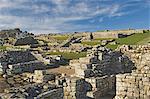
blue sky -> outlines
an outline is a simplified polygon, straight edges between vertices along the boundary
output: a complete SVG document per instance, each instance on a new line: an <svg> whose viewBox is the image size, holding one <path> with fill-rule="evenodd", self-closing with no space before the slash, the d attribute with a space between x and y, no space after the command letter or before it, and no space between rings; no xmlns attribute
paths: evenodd
<svg viewBox="0 0 150 99"><path fill-rule="evenodd" d="M4 29L15 28L17 27L30 32L37 33L51 33L56 32L54 33L69 32L92 31L111 29L117 29L138 28L142 28L146 29L150 28L150 1L148 0L0 0L0 29Z"/></svg>

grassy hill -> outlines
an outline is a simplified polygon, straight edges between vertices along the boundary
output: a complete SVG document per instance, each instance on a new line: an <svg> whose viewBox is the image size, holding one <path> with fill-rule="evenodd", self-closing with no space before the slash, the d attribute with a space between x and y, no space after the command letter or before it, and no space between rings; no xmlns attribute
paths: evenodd
<svg viewBox="0 0 150 99"><path fill-rule="evenodd" d="M120 45L126 44L127 45L139 45L146 44L150 43L150 32L145 32L147 33L142 33L134 34L125 38L119 38L114 40L118 43L116 45L112 45L108 44L105 46L114 50L115 49Z"/></svg>
<svg viewBox="0 0 150 99"><path fill-rule="evenodd" d="M119 46L124 44L129 45L135 45L146 44L150 43L150 32L145 32L147 33L137 33L132 35L125 38L119 38L115 39L115 43L116 42L118 43L115 45L108 44L105 46L114 50L115 49ZM92 41L83 41L82 44L85 45L89 45L93 46L101 43L100 40L109 40L113 38L98 38L100 39L96 39Z"/></svg>
<svg viewBox="0 0 150 99"><path fill-rule="evenodd" d="M125 38L120 38L116 39L116 42L120 45L125 44L130 45L143 44L147 42L147 39L150 39L150 32L146 32L148 33L142 33L134 34ZM140 44L140 42L141 42L141 43Z"/></svg>

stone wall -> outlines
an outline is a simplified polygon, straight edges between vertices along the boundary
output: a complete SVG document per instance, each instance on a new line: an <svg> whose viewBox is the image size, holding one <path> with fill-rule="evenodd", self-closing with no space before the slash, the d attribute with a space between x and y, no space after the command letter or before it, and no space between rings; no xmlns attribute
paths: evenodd
<svg viewBox="0 0 150 99"><path fill-rule="evenodd" d="M14 45L15 46L29 45L33 45L36 44L34 45L38 44L38 41L32 37L26 37L18 39L17 40Z"/></svg>
<svg viewBox="0 0 150 99"><path fill-rule="evenodd" d="M77 77L70 77L72 78L67 78L65 83L63 83L64 87L64 99L87 99L88 98L87 93L87 92L92 90L92 88L91 84L86 81L84 80L86 79L82 79Z"/></svg>
<svg viewBox="0 0 150 99"><path fill-rule="evenodd" d="M3 99L46 99L44 98L51 99L63 99L63 88L61 87L56 86L56 85L45 83L40 84L38 83L34 83L30 84L22 86L17 87L13 87L6 89L5 88L5 92L0 94L0 98Z"/></svg>
<svg viewBox="0 0 150 99"><path fill-rule="evenodd" d="M119 52L114 52L103 47L98 47L100 48L93 48L91 52L91 54L89 51L87 57L79 58L79 60L71 61L70 65L75 68L75 75L78 77L84 78L93 77L93 76L96 77L107 75L117 74L120 73L131 72L131 71L134 67L132 61L130 61L130 59L126 56Z"/></svg>
<svg viewBox="0 0 150 99"><path fill-rule="evenodd" d="M130 35L134 33L143 33L143 30L115 30L117 31L113 31L99 32L93 32L93 37L96 38L119 38L119 34L128 35Z"/></svg>
<svg viewBox="0 0 150 99"><path fill-rule="evenodd" d="M98 99L102 96L106 95L107 93L115 88L115 76L113 75L109 76L107 76L92 78L86 78L85 81L86 81L92 86L92 90L87 92L87 94L86 95L91 98Z"/></svg>
<svg viewBox="0 0 150 99"><path fill-rule="evenodd" d="M134 61L136 68L136 69L131 72L133 73L121 74L117 75L116 78L116 95L115 99L150 99L150 49L149 51L150 47L145 45L144 45L142 46L135 46L130 47L130 50L126 45L125 50L126 48L126 54L128 54L130 58Z"/></svg>
<svg viewBox="0 0 150 99"><path fill-rule="evenodd" d="M21 63L16 64L8 65L8 69L7 67L6 71L8 75L14 74L18 74L26 72L33 72L34 70L43 69L44 69L44 65L45 66L42 62L35 60L37 61L33 61Z"/></svg>
<svg viewBox="0 0 150 99"><path fill-rule="evenodd" d="M150 99L150 76L146 74L142 74L132 73L133 74L129 74L117 75L116 84L117 88L116 86L116 99L126 99L124 98L131 99Z"/></svg>
<svg viewBox="0 0 150 99"><path fill-rule="evenodd" d="M118 38L119 36L119 34L128 35L130 35L134 33L143 33L143 30L110 30L110 31L96 32L92 32L93 37L94 39L99 38ZM73 35L76 36L81 36L79 37L83 36L87 38L88 39L91 32L84 32L82 33L78 33Z"/></svg>
<svg viewBox="0 0 150 99"><path fill-rule="evenodd" d="M33 78L33 82L37 83L41 83L50 81L55 80L55 75L53 74L49 74L45 72L47 71L43 70L35 70L34 73Z"/></svg>
<svg viewBox="0 0 150 99"><path fill-rule="evenodd" d="M0 58L0 62L2 63L6 62L4 63L10 64L14 64L26 62L33 61L37 59L30 53L32 52L26 51L9 51L7 52L2 52Z"/></svg>
<svg viewBox="0 0 150 99"><path fill-rule="evenodd" d="M88 50L87 57L79 58L78 60L74 60L70 61L70 65L75 69L74 79L70 78L66 80L65 89L64 93L66 97L70 97L74 99L75 96L78 99L84 99L93 98L98 99L102 96L106 94L110 91L116 90L115 89L115 81L116 83L115 76L116 74L129 72L133 69L134 65L127 56L124 55L118 51L112 51L104 47L96 46L98 47L93 47L93 49L89 51Z"/></svg>
<svg viewBox="0 0 150 99"><path fill-rule="evenodd" d="M110 91L114 89L115 85L115 76L113 75L109 76L97 77L96 78L94 77L88 78L82 79L84 78L72 77L66 78L66 82L63 83L64 89L64 99L87 99L91 98L98 99L102 96L106 94Z"/></svg>
<svg viewBox="0 0 150 99"><path fill-rule="evenodd" d="M63 88L59 88L57 89L51 90L43 93L37 96L36 99L46 99L44 98L49 99L64 99L63 96Z"/></svg>

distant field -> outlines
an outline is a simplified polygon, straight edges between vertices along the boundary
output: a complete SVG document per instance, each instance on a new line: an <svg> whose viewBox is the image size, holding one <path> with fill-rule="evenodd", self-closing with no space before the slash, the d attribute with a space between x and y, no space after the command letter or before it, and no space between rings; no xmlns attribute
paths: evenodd
<svg viewBox="0 0 150 99"><path fill-rule="evenodd" d="M54 55L61 55L66 59L77 59L81 57L85 57L86 56L86 52L79 52L81 53L73 52L49 52L45 54Z"/></svg>

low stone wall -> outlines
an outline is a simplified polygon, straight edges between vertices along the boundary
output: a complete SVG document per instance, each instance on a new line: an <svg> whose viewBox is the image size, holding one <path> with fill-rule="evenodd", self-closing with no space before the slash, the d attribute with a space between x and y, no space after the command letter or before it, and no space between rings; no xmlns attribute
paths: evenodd
<svg viewBox="0 0 150 99"><path fill-rule="evenodd" d="M130 35L134 33L143 33L143 30L112 30L108 31L98 32L93 32L92 34L94 39L99 38L118 38L119 36L119 34L128 35ZM83 36L87 38L89 38L90 32L85 32L81 33L78 33L73 35L78 37L80 36Z"/></svg>
<svg viewBox="0 0 150 99"><path fill-rule="evenodd" d="M44 98L49 99L64 99L63 96L63 88L59 88L57 89L51 90L43 93L37 96L35 99L46 99Z"/></svg>
<svg viewBox="0 0 150 99"><path fill-rule="evenodd" d="M6 52L2 52L0 58L0 62L4 63L5 62L8 64L13 64L22 63L26 62L33 61L37 60L31 53L30 51L10 51Z"/></svg>
<svg viewBox="0 0 150 99"><path fill-rule="evenodd" d="M55 75L53 74L49 74L45 72L47 71L43 70L35 70L34 73L33 78L33 82L38 83L49 82L47 81L55 80Z"/></svg>
<svg viewBox="0 0 150 99"><path fill-rule="evenodd" d="M108 76L98 77L94 78L96 77L81 79L83 78L72 77L74 78L68 78L66 79L66 83L62 84L64 85L64 99L86 99L91 98L98 99L102 96L106 94L110 91L114 89L115 85L115 77L113 74L112 76Z"/></svg>
<svg viewBox="0 0 150 99"><path fill-rule="evenodd" d="M117 30L115 31L116 30L112 31L100 32L93 32L93 37L96 38L119 38L119 34L128 35L130 35L134 33L143 33L143 30Z"/></svg>
<svg viewBox="0 0 150 99"><path fill-rule="evenodd" d="M85 81L85 79L78 78L76 77L71 77L73 78L68 78L66 79L66 83L63 83L64 87L63 86L64 90L64 99L87 99L86 93L90 90L92 90L92 88L90 84L89 83Z"/></svg>
<svg viewBox="0 0 150 99"><path fill-rule="evenodd" d="M44 65L45 66L42 62L35 60L37 61L33 61L21 63L16 64L8 65L9 68L6 70L8 74L17 74L27 72L33 72L35 70L40 69L44 69Z"/></svg>
<svg viewBox="0 0 150 99"><path fill-rule="evenodd" d="M63 88L59 86L54 85L56 84L41 83L43 84L33 83L32 84L28 84L23 86L13 87L9 88L4 90L4 93L0 94L0 98L3 99L63 99Z"/></svg>
<svg viewBox="0 0 150 99"><path fill-rule="evenodd" d="M88 92L87 91L87 96L91 98L98 99L102 96L106 95L108 92L114 89L115 89L115 76L113 75L109 76L107 76L92 78L86 78L85 80L92 85L92 90Z"/></svg>

